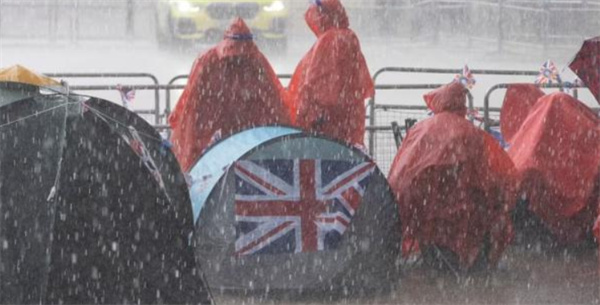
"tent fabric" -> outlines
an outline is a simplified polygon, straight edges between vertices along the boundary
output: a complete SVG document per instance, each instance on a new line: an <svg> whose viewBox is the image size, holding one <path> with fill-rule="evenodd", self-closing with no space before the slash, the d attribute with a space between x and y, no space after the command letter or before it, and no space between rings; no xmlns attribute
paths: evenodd
<svg viewBox="0 0 600 305"><path fill-rule="evenodd" d="M374 95L374 85L372 80L357 37L353 31L349 29L349 22L342 4L337 0L321 0L320 5L312 4L307 11L305 15L306 22L317 36L317 41L299 63L290 82L287 99L292 111L292 118L297 126L309 132L318 133L343 142L355 145L364 145L365 115L364 100Z"/></svg>
<svg viewBox="0 0 600 305"><path fill-rule="evenodd" d="M60 82L32 71L20 65L16 65L1 69L0 70L0 82L11 82L22 83L39 86L61 86Z"/></svg>
<svg viewBox="0 0 600 305"><path fill-rule="evenodd" d="M508 87L502 106L500 117L500 123L501 133L505 141L510 144L513 138L527 117L530 111L538 100L540 98L546 94L535 84L527 84L512 84Z"/></svg>
<svg viewBox="0 0 600 305"><path fill-rule="evenodd" d="M593 111L579 101L565 93L555 93L543 97L536 103L514 138L509 154L515 164L520 179L520 192L526 195L530 210L542 220L545 225L561 244L572 244L581 241L589 235L591 229L598 197L597 190L598 171L600 163L600 130L598 129L600 121Z"/></svg>
<svg viewBox="0 0 600 305"><path fill-rule="evenodd" d="M585 40L581 48L569 66L569 67L586 85L591 92L598 103L600 103L600 36L586 40Z"/></svg>
<svg viewBox="0 0 600 305"><path fill-rule="evenodd" d="M515 203L514 167L511 160L493 137L474 126L464 118L462 111L454 112L457 101L462 99L464 104L465 91L456 90L457 86L449 85L433 92L446 97L440 100L436 107L451 110L439 112L432 117L417 124L410 130L394 160L388 177L399 207L402 226L403 239L417 242L421 252L433 247L454 253L458 259L457 263L460 268L467 270L482 256L492 265L496 263L514 235L509 214ZM490 246L486 257L482 249L487 242Z"/></svg>
<svg viewBox="0 0 600 305"><path fill-rule="evenodd" d="M316 290L324 290L331 294L344 292L353 294L364 289L380 289L393 282L398 275L395 263L399 254L400 235L398 214L387 181L371 160L360 151L330 140L307 135L297 130L281 127L263 127L246 130L223 140L208 151L191 170L193 184L190 190L197 219L195 241L197 257L206 272L209 285L212 289L267 291L272 290L303 291L310 293ZM228 163L218 151L235 151L242 146L242 155L230 153ZM219 182L205 186L209 174L216 174ZM219 164L220 169L201 171L214 164Z"/></svg>
<svg viewBox="0 0 600 305"><path fill-rule="evenodd" d="M466 100L466 95L467 89L459 82L452 82L424 95L425 102L429 109L435 114L446 112L450 112L464 117L467 113Z"/></svg>
<svg viewBox="0 0 600 305"><path fill-rule="evenodd" d="M173 154L160 145L160 135L141 118L114 104L99 99L55 94L25 99L0 108L0 168L0 224L0 266L0 304L37 303L93 304L104 303L184 304L193 303L211 304L211 300L187 241L193 230L190 204L185 181Z"/></svg>
<svg viewBox="0 0 600 305"><path fill-rule="evenodd" d="M37 86L27 84L11 82L0 82L0 107L4 106L17 101L29 98L40 94L40 88Z"/></svg>
<svg viewBox="0 0 600 305"><path fill-rule="evenodd" d="M233 161L240 158L256 147L276 138L299 133L302 131L293 128L285 127L272 127L259 127L246 130L233 135L227 139L227 145L216 145L210 148L197 162L189 174L192 179L192 189L190 193L191 196L194 220L197 220L202 209L211 192Z"/></svg>
<svg viewBox="0 0 600 305"><path fill-rule="evenodd" d="M274 125L280 124L287 125L292 124L282 96L283 88L268 61L251 40L234 38L250 34L249 29L240 18L233 21L222 42L199 57L194 63L188 83L174 111L169 118L169 123L173 130L172 137L173 149L184 171L189 171L205 150L221 138L225 138L236 132L253 126Z"/></svg>

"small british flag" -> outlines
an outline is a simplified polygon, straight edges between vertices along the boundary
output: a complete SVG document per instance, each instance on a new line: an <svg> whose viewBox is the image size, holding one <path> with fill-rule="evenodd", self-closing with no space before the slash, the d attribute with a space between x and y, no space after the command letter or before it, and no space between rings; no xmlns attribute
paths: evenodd
<svg viewBox="0 0 600 305"><path fill-rule="evenodd" d="M540 69L540 72L535 82L536 84L544 86L547 85L551 85L554 83L560 83L561 81L560 76L558 70L555 65L552 61L549 60L544 63Z"/></svg>
<svg viewBox="0 0 600 305"><path fill-rule="evenodd" d="M474 109L469 109L467 112L467 116L468 116L470 120L481 122L485 121L483 115L481 115L480 110L477 108L472 108Z"/></svg>
<svg viewBox="0 0 600 305"><path fill-rule="evenodd" d="M466 88L470 90L471 89L475 86L476 82L476 80L468 66L469 65L465 65L463 68L462 73L455 76L455 81L459 82L460 83Z"/></svg>
<svg viewBox="0 0 600 305"><path fill-rule="evenodd" d="M128 108L129 108L130 104L134 102L135 96L135 91L134 89L129 87L123 86L119 84L118 86L117 84L117 90L119 91L121 98L123 107Z"/></svg>
<svg viewBox="0 0 600 305"><path fill-rule="evenodd" d="M249 161L239 161L234 164L236 183L235 214L237 237L235 244L235 255L240 256L324 251L336 249L359 207L375 167L373 162L360 162L308 159L283 159L281 160Z"/></svg>

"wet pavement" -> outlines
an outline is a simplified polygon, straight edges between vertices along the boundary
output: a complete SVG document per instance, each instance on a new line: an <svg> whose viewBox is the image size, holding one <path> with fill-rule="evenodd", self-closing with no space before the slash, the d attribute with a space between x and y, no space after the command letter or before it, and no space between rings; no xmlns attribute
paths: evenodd
<svg viewBox="0 0 600 305"><path fill-rule="evenodd" d="M600 290L598 274L598 258L595 249L590 248L576 251L559 250L545 251L533 248L514 247L508 250L498 270L458 278L452 273L439 273L423 266L415 267L405 270L395 288L388 292L348 298L331 296L326 294L315 296L306 295L301 297L283 294L257 295L244 296L240 295L223 295L215 294L216 304L341 304L517 304L600 304Z"/></svg>

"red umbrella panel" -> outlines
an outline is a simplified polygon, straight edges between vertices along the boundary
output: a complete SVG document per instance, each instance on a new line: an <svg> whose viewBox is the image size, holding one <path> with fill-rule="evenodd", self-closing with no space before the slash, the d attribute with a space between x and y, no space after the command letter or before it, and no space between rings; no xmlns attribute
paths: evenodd
<svg viewBox="0 0 600 305"><path fill-rule="evenodd" d="M600 102L600 36L586 40L585 40L580 50L576 55L574 59L569 66L572 71L585 83L596 99L599 104Z"/></svg>

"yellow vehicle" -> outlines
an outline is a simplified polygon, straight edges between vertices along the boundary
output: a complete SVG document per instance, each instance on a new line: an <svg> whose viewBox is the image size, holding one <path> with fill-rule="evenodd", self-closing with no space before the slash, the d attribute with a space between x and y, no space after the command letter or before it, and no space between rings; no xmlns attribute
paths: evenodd
<svg viewBox="0 0 600 305"><path fill-rule="evenodd" d="M289 7L284 0L165 0L159 0L156 13L157 21L157 37L160 45L169 45L189 41L215 42L222 39L224 31L234 17L240 17L244 19L253 32L255 40L284 49L287 45L287 27L289 16Z"/></svg>

